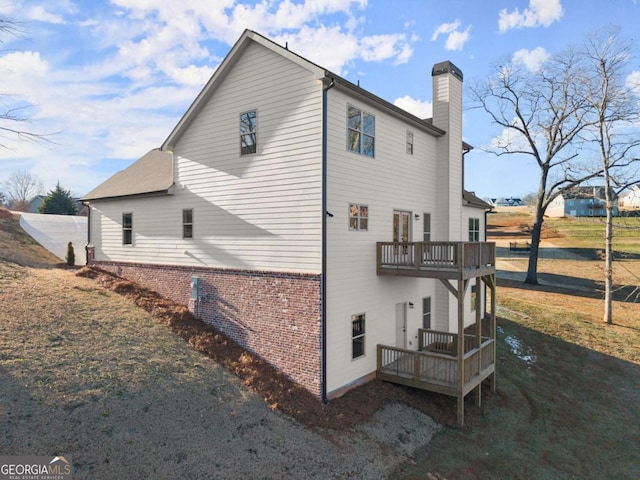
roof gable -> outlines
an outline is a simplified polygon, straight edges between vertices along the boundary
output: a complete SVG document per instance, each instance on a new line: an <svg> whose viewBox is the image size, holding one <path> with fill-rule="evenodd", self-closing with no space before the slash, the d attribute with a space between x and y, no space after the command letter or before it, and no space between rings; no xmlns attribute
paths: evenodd
<svg viewBox="0 0 640 480"><path fill-rule="evenodd" d="M319 80L325 76L325 70L309 61L255 32L247 29L238 40L193 102L161 146L161 150L172 150L180 138L210 98L251 43L255 42L290 60L315 74Z"/></svg>
<svg viewBox="0 0 640 480"><path fill-rule="evenodd" d="M157 193L166 193L173 184L173 157L171 153L153 149L127 168L115 174L83 197L80 199L84 201Z"/></svg>

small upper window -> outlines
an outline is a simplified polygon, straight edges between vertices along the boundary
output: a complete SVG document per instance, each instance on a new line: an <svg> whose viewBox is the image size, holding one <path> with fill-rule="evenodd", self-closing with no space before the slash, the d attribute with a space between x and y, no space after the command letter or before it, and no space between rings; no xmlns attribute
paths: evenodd
<svg viewBox="0 0 640 480"><path fill-rule="evenodd" d="M431 215L428 213L423 213L423 241L426 242L430 242L431 240Z"/></svg>
<svg viewBox="0 0 640 480"><path fill-rule="evenodd" d="M355 204L349 204L349 230L368 230L368 206Z"/></svg>
<svg viewBox="0 0 640 480"><path fill-rule="evenodd" d="M469 241L472 242L478 242L480 239L480 223L478 218L469 218Z"/></svg>
<svg viewBox="0 0 640 480"><path fill-rule="evenodd" d="M183 229L183 238L193 238L193 209L184 209L182 217Z"/></svg>
<svg viewBox="0 0 640 480"><path fill-rule="evenodd" d="M123 245L132 245L133 241L132 218L132 213L122 213L122 241Z"/></svg>
<svg viewBox="0 0 640 480"><path fill-rule="evenodd" d="M375 118L374 116L352 106L348 106L347 144L347 150L371 157L375 156Z"/></svg>
<svg viewBox="0 0 640 480"><path fill-rule="evenodd" d="M246 112L240 114L240 133L241 155L252 154L256 153L257 149L257 113L255 110Z"/></svg>
<svg viewBox="0 0 640 480"><path fill-rule="evenodd" d="M431 297L424 297L422 300L422 329L431 329Z"/></svg>
<svg viewBox="0 0 640 480"><path fill-rule="evenodd" d="M412 132L407 130L406 135L406 153L412 155L413 155L414 151L414 136Z"/></svg>

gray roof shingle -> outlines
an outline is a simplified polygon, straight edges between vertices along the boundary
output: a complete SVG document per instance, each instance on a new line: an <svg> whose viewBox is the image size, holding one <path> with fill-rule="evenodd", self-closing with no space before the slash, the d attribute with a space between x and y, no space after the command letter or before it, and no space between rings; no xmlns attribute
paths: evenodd
<svg viewBox="0 0 640 480"><path fill-rule="evenodd" d="M171 152L153 149L127 168L117 173L81 198L84 201L157 193L166 193L173 184L173 156Z"/></svg>

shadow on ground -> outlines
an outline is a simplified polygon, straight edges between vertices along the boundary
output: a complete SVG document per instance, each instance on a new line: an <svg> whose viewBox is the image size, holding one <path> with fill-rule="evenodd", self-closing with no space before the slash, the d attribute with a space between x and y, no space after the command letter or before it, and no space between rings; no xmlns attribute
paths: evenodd
<svg viewBox="0 0 640 480"><path fill-rule="evenodd" d="M570 478L591 479L610 478L634 480L640 477L640 450L630 446L637 445L640 438L637 419L640 414L640 365L598 352L564 340L555 334L546 334L535 329L537 319L533 317L516 321L500 317L497 350L498 393L487 409L468 416L466 430L447 429L426 449L415 456L415 462L402 465L390 477L400 479L426 479L424 472L431 472L439 478L479 480L502 478L537 480L552 478ZM579 322L571 324L558 324L557 328L580 329Z"/></svg>

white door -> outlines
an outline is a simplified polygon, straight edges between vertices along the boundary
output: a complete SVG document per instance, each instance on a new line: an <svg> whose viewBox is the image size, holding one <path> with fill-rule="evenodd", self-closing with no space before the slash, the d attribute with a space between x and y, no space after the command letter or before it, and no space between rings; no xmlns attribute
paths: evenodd
<svg viewBox="0 0 640 480"><path fill-rule="evenodd" d="M396 324L396 347L398 348L407 349L407 337L406 333L407 317L407 302L397 303L395 308Z"/></svg>

